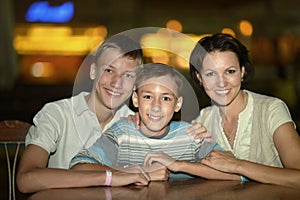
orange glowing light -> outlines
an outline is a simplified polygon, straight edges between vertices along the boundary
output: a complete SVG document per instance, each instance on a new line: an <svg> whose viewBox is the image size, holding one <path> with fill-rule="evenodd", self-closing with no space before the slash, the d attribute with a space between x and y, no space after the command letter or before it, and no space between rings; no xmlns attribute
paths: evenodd
<svg viewBox="0 0 300 200"><path fill-rule="evenodd" d="M181 23L177 20L169 20L166 24L166 28L169 29L174 30L178 32L182 32L183 28Z"/></svg>
<svg viewBox="0 0 300 200"><path fill-rule="evenodd" d="M241 33L246 36L251 36L253 32L253 27L251 23L252 22L250 22L247 20L242 20L239 24L239 28Z"/></svg>

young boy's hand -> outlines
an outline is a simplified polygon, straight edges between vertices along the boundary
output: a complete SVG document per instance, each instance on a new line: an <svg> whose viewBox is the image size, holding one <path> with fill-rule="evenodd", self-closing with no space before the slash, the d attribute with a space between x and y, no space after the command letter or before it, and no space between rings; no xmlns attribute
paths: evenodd
<svg viewBox="0 0 300 200"><path fill-rule="evenodd" d="M151 181L165 181L169 179L169 171L167 167L157 162L156 162L151 165L147 166L144 166L144 170L149 174Z"/></svg>
<svg viewBox="0 0 300 200"><path fill-rule="evenodd" d="M159 152L151 152L147 153L147 154L144 161L144 166L152 166L154 164L158 163L166 167L171 171L177 171L177 165L175 165L179 162L177 161L167 154L161 151Z"/></svg>

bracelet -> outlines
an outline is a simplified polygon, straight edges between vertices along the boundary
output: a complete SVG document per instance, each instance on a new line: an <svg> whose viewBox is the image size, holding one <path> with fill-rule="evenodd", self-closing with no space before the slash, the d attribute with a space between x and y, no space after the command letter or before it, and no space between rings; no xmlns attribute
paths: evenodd
<svg viewBox="0 0 300 200"><path fill-rule="evenodd" d="M110 186L111 185L112 177L112 172L110 170L106 170L106 179L104 185L106 186Z"/></svg>

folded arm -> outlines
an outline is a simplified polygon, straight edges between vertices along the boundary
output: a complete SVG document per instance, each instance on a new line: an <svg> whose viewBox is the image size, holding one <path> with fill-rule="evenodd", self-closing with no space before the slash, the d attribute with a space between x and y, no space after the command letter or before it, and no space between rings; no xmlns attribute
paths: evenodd
<svg viewBox="0 0 300 200"><path fill-rule="evenodd" d="M208 179L230 180L240 180L240 176L234 174L226 173L219 171L204 165L200 163L194 162L181 161L177 160L174 159L165 153L163 152L149 152L146 157L144 163L145 166L150 166L155 163L159 163L167 167L170 171L175 172L183 172L188 174L197 176Z"/></svg>
<svg viewBox="0 0 300 200"><path fill-rule="evenodd" d="M300 149L300 139L298 134L294 128L292 123L286 123L277 128L273 135L274 142L279 153L280 158L284 166L284 168L273 167L252 162L245 160L236 159L230 152L215 151L211 153L209 159L202 160L202 163L218 170L221 170L225 172L240 174L258 182L281 185L288 186L296 188L300 188L300 159L299 155Z"/></svg>
<svg viewBox="0 0 300 200"><path fill-rule="evenodd" d="M78 187L99 186L104 185L106 178L106 171L104 170L87 171L77 170L60 169L54 168L47 168L47 164L49 155L47 151L40 147L35 145L28 145L25 149L23 154L20 160L19 167L17 174L16 181L19 191L23 193L30 193L53 188L65 188ZM112 178L111 186L119 186L134 183L138 185L148 185L149 179L141 174L131 174L119 172L117 173L113 173Z"/></svg>

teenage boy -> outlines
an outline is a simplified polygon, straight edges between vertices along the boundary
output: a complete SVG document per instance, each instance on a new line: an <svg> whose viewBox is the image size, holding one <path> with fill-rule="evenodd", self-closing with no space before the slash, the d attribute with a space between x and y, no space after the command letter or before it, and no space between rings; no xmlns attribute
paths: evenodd
<svg viewBox="0 0 300 200"><path fill-rule="evenodd" d="M101 133L122 117L126 117L133 112L124 104L132 94L136 79L136 70L139 69L143 62L143 56L141 48L139 44L124 35L120 34L112 37L101 44L96 53L94 62L90 65L90 77L93 81L93 89L89 92L83 92L69 99L65 99L46 104L37 114L33 120L34 124L30 129L27 135L25 143L26 147L20 160L19 167L17 174L17 185L19 190L24 193L33 192L51 188L76 187L95 186L104 185L107 176L105 171L99 172L83 172L67 170L71 159L75 155L82 149L91 146L101 135ZM124 185L132 183L143 185L148 185L148 179L143 172L134 176L128 174L117 173L112 181L112 185Z"/></svg>
<svg viewBox="0 0 300 200"><path fill-rule="evenodd" d="M133 122L129 123L125 120L118 121L99 138L94 145L87 149L83 150L71 160L70 167L74 169L87 170L107 170L113 173L118 171L130 168L130 166L141 165L145 162L145 158L148 152L157 152L159 156L162 151L174 160L181 160L187 163L192 162L198 162L206 156L214 147L215 143L204 142L203 138L195 141L193 136L188 136L185 131L192 125L182 121L172 121L173 114L181 109L183 98L181 95L181 90L183 82L181 76L171 67L163 64L153 63L144 65L137 78L136 86L137 88L132 97L133 105L139 109L140 126L138 130ZM207 178L230 179L234 179L239 180L238 176L227 174L213 170L203 165L200 167L203 172L203 177ZM158 172L163 165L156 163L147 162L147 166L143 166L144 171L148 172L151 180L165 180L169 177L161 176L154 172ZM190 173L183 169L177 172Z"/></svg>

